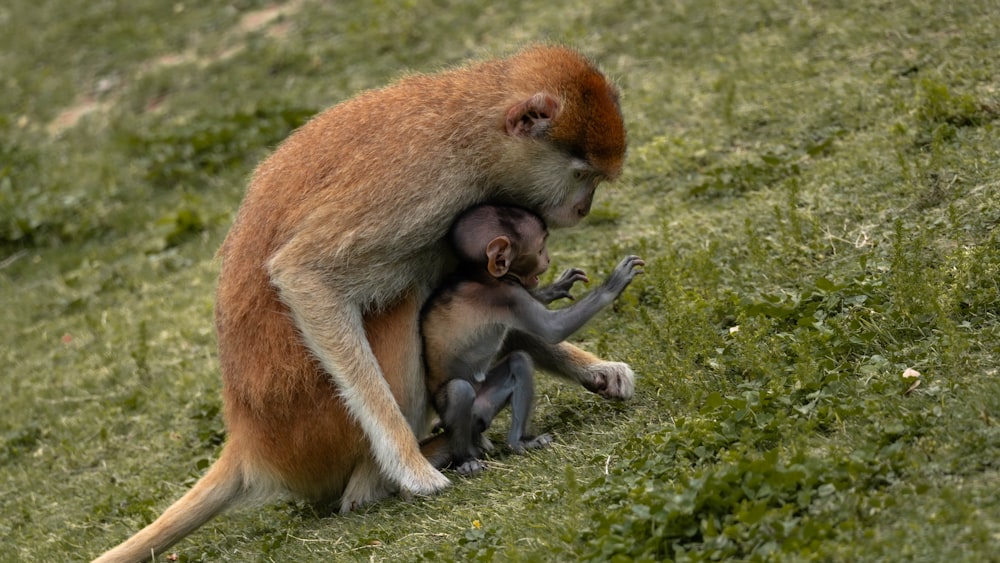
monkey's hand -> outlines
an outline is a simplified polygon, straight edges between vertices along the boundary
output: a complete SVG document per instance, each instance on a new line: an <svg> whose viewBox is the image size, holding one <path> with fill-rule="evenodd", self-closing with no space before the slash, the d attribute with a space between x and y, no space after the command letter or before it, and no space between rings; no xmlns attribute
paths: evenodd
<svg viewBox="0 0 1000 563"><path fill-rule="evenodd" d="M551 285L536 290L533 294L537 300L545 304L548 304L558 299L564 298L572 300L574 299L570 292L574 284L577 282L589 283L589 279L586 274L582 269L574 268L565 270Z"/></svg>
<svg viewBox="0 0 1000 563"><path fill-rule="evenodd" d="M636 275L643 273L642 269L637 269L645 265L645 262L637 256L631 255L622 260L616 267L604 285L605 288L617 296L629 285Z"/></svg>
<svg viewBox="0 0 1000 563"><path fill-rule="evenodd" d="M585 388L606 398L625 400L630 399L634 393L634 372L627 364L620 362L601 362L588 366L586 369L590 376L589 380L581 381Z"/></svg>

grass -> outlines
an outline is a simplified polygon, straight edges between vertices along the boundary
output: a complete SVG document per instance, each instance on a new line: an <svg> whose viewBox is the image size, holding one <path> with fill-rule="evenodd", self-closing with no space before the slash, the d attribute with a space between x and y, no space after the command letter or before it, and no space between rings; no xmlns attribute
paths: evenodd
<svg viewBox="0 0 1000 563"><path fill-rule="evenodd" d="M736 2L732 0L602 3L560 1L507 3L371 2L94 3L70 8L63 2L13 0L0 9L0 299L5 311L0 348L0 561L87 560L153 519L203 472L224 442L212 316L216 250L229 225L253 166L309 114L413 70L428 71L537 40L568 42L593 56L623 87L630 151L625 178L603 189L591 221L552 236L554 270L579 265L600 279L626 251L646 257L647 271L614 307L577 336L583 347L632 364L639 376L636 399L613 404L551 378L540 378L536 427L558 437L553 448L525 456L498 455L484 476L462 480L438 497L407 502L395 498L343 518L324 508L289 502L233 510L174 547L181 561L436 560L837 560L986 561L1000 544L1000 206L1000 93L997 89L1000 13L994 1Z"/></svg>

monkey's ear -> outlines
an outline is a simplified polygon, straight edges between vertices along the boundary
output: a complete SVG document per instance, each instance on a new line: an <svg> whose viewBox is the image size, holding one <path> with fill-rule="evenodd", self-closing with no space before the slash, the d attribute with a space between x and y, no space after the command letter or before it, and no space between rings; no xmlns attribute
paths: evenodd
<svg viewBox="0 0 1000 563"><path fill-rule="evenodd" d="M539 92L529 98L517 103L508 110L506 117L506 130L509 135L521 137L530 137L537 138L542 136L550 127L551 123L559 109L559 101L549 93Z"/></svg>
<svg viewBox="0 0 1000 563"><path fill-rule="evenodd" d="M500 236L490 241L486 248L488 260L487 269L492 276L499 278L505 275L509 269L513 250L510 239L505 236Z"/></svg>

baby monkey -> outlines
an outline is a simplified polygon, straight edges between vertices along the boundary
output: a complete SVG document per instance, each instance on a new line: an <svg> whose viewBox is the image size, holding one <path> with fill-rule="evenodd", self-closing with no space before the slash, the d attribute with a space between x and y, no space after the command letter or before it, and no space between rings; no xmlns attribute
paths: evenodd
<svg viewBox="0 0 1000 563"><path fill-rule="evenodd" d="M461 474L473 474L483 470L478 458L492 446L481 436L501 409L510 404L513 414L506 441L515 453L546 446L553 440L547 433L533 438L526 433L534 402L533 361L528 353L516 350L504 357L498 357L508 331L522 331L555 345L568 337L619 296L645 264L638 256L629 256L620 262L605 283L569 307L551 311L545 306L558 298L572 298L569 292L576 281L589 282L583 270L568 269L552 285L538 289L539 277L550 264L546 246L548 231L543 219L519 207L484 205L472 208L458 217L450 232L450 241L459 261L458 271L425 303L421 317L427 388L443 427L448 446L429 458L439 469L451 465Z"/></svg>

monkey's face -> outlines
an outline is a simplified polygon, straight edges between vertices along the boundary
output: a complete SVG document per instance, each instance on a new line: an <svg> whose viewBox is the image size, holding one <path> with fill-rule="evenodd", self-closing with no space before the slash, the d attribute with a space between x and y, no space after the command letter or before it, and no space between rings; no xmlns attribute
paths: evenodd
<svg viewBox="0 0 1000 563"><path fill-rule="evenodd" d="M546 241L548 236L547 231L540 227L534 232L525 235L518 256L512 261L509 273L517 278L525 288L532 289L538 286L540 275L547 271L550 264Z"/></svg>
<svg viewBox="0 0 1000 563"><path fill-rule="evenodd" d="M589 214L597 187L606 177L585 161L571 158L564 170L559 182L560 190L565 195L559 205L542 213L548 224L559 228L573 226Z"/></svg>
<svg viewBox="0 0 1000 563"><path fill-rule="evenodd" d="M617 89L594 69L588 69L575 79L575 88L565 89L559 109L545 134L553 148L560 152L563 160L561 170L564 178L562 184L563 201L560 205L543 215L551 226L573 226L589 213L597 185L602 181L616 179L620 174L623 166L627 142Z"/></svg>
<svg viewBox="0 0 1000 563"><path fill-rule="evenodd" d="M499 162L500 183L511 203L528 207L541 216L552 227L567 227L575 225L590 212L596 188L601 181L615 179L621 172L626 149L626 135L616 89L595 69L586 67L570 86L562 87L559 97L543 92L531 96L512 106L507 112L505 124L510 146Z"/></svg>
<svg viewBox="0 0 1000 563"><path fill-rule="evenodd" d="M528 166L522 164L519 172L518 185L507 187L505 200L510 199L510 203L527 207L543 218L548 226L558 228L574 226L589 214L598 185L611 177L582 160L568 155L552 145L532 147L536 150L527 152L521 162L530 162Z"/></svg>

